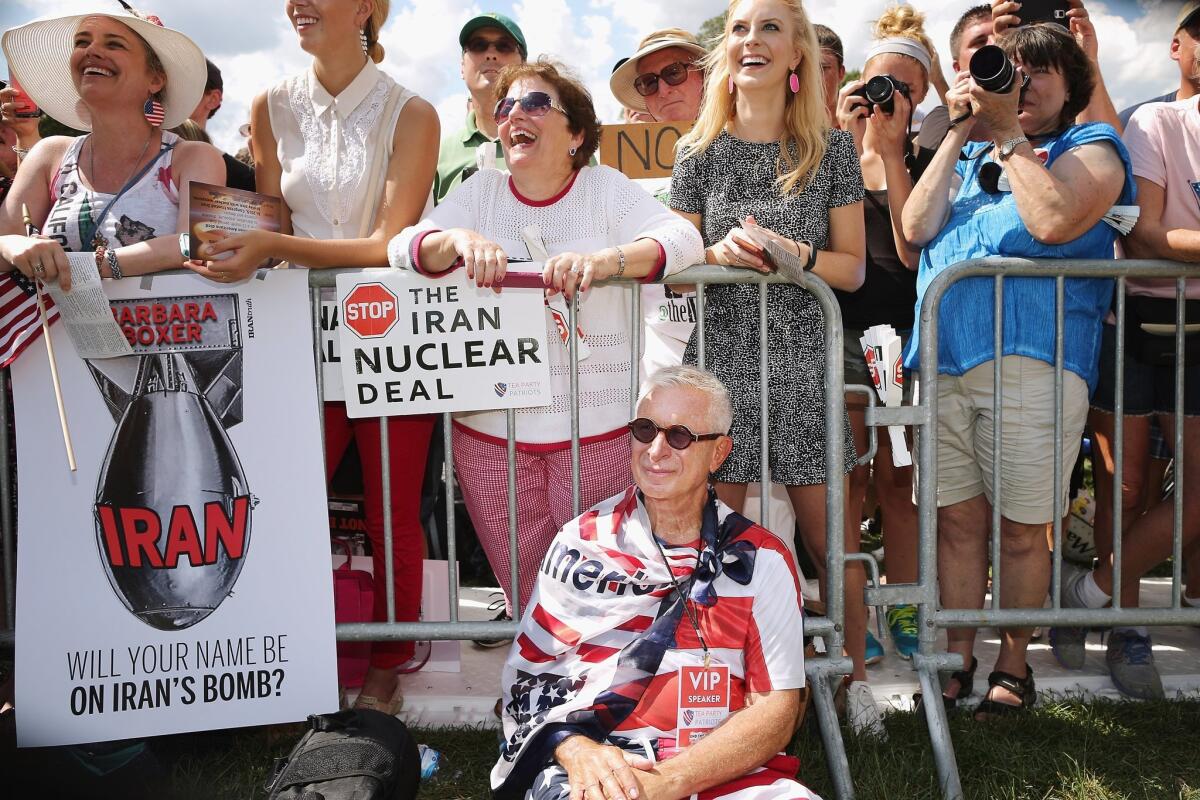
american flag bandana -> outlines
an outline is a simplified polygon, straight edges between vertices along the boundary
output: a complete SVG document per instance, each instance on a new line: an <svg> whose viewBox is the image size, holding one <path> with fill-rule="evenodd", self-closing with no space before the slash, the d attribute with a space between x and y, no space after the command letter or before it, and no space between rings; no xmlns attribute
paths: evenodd
<svg viewBox="0 0 1200 800"><path fill-rule="evenodd" d="M502 673L504 743L490 780L497 799L521 798L540 771L553 762L553 749L566 737L580 733L600 742L631 714L657 671L666 651L676 645L675 636L685 608L672 583L672 575L692 600L705 606L716 600L711 583L722 573L743 584L752 578L755 549L745 541L732 541L753 524L718 501L711 489L702 516L700 566L663 563L636 487L599 504L564 527L556 537L540 567L538 580Z"/></svg>

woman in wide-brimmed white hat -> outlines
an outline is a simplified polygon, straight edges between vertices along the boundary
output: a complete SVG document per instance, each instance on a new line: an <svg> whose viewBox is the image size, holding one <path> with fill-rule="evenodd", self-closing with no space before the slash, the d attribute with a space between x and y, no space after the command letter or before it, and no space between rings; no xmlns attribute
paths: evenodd
<svg viewBox="0 0 1200 800"><path fill-rule="evenodd" d="M156 18L121 12L99 12L36 20L5 32L1 41L12 75L47 114L72 128L90 131L85 137L52 137L39 141L22 163L7 202L0 210L0 271L18 270L27 277L70 284L66 251L95 251L97 267L103 277L118 277L178 267L183 263L178 234L187 227L187 205L179 201L180 189L192 180L223 185L225 172L220 153L209 144L182 141L166 129L180 124L201 99L207 70L202 52L186 35L162 26ZM25 237L21 213L24 205L45 237ZM11 104L4 104L4 119L11 114Z"/></svg>

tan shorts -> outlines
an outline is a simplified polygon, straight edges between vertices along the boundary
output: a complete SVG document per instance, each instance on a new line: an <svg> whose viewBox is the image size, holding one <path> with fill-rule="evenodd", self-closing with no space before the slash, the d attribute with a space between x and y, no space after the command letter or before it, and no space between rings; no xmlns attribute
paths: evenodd
<svg viewBox="0 0 1200 800"><path fill-rule="evenodd" d="M1088 409L1088 387L1081 377L1065 369L1063 375L1063 405L1061 497L1054 502L1054 366L1036 359L1016 355L1002 357L1001 447L999 501L1001 516L1019 523L1034 525L1052 522L1056 513L1066 514L1071 471L1077 458ZM997 488L993 484L992 460L994 423L993 404L994 362L988 361L959 376L941 374L938 378L938 401L937 504L940 509L984 494L989 503L995 503Z"/></svg>

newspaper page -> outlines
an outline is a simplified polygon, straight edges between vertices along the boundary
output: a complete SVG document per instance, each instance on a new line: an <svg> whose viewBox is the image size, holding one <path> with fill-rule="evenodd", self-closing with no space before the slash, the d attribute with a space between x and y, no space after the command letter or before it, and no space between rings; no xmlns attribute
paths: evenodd
<svg viewBox="0 0 1200 800"><path fill-rule="evenodd" d="M100 359L132 355L132 349L113 315L96 266L94 253L89 252L67 253L71 271L71 289L65 293L56 281L46 285L68 334L81 359Z"/></svg>

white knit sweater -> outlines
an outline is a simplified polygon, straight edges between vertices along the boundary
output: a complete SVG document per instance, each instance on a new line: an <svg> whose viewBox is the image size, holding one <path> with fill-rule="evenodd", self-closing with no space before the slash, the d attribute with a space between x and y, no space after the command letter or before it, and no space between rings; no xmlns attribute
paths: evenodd
<svg viewBox="0 0 1200 800"><path fill-rule="evenodd" d="M412 269L411 248L414 238L426 231L466 228L474 230L501 246L510 257L530 257L519 231L530 225L538 225L550 255L566 252L589 253L647 238L657 241L665 253L664 274L672 274L703 260L703 242L695 227L669 210L629 179L610 167L584 167L564 194L543 203L533 203L515 194L507 174L493 169L481 170L453 191L428 217L394 237L388 247L389 262L395 268ZM630 420L631 288L627 285L594 286L580 299L578 321L591 354L579 363L580 437L594 437L613 432ZM547 310L546 319L553 401L549 406L516 410L518 442L549 446L570 440L569 354ZM507 437L504 411L484 411L458 414L457 421L476 432L499 438Z"/></svg>

